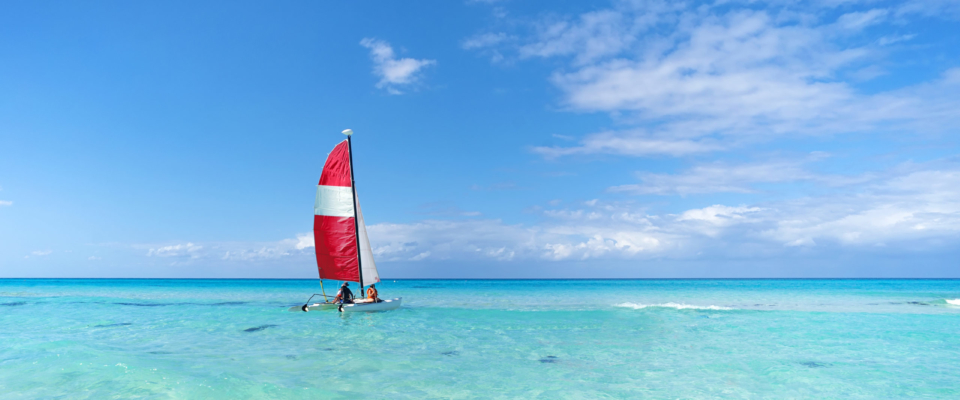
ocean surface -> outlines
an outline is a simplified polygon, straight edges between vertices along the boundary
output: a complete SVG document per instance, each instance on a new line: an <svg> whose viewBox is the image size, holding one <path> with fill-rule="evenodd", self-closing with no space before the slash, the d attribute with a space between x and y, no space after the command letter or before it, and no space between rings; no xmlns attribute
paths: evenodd
<svg viewBox="0 0 960 400"><path fill-rule="evenodd" d="M832 399L960 398L960 280L550 280L546 281L420 280L386 281L378 285L382 298L404 297L402 309L381 313L287 312L321 290L317 280L154 280L0 279L0 399L85 398L279 399L532 398L556 399L659 398Z"/></svg>

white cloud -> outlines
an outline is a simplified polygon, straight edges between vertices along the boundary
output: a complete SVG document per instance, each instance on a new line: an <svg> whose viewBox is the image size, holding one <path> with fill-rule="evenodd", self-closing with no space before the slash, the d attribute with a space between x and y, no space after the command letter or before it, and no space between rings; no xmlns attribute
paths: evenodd
<svg viewBox="0 0 960 400"><path fill-rule="evenodd" d="M889 45L910 40L917 36L916 34L907 34L903 35L884 36L878 39L877 43L881 46L885 46Z"/></svg>
<svg viewBox="0 0 960 400"><path fill-rule="evenodd" d="M54 251L50 250L39 250L37 251L32 251L31 254L35 256L45 256L50 254Z"/></svg>
<svg viewBox="0 0 960 400"><path fill-rule="evenodd" d="M676 218L677 222L689 221L695 224L698 233L713 237L717 236L723 232L722 228L738 224L749 222L756 222L761 221L754 215L763 209L756 207L749 207L743 206L733 207L721 205L714 205L699 209L694 209L685 211Z"/></svg>
<svg viewBox="0 0 960 400"><path fill-rule="evenodd" d="M87 260L92 261L97 261L103 259L100 257L95 256L91 256L87 258L89 259Z"/></svg>
<svg viewBox="0 0 960 400"><path fill-rule="evenodd" d="M532 148L532 151L548 158L555 158L568 155L601 153L631 156L642 156L664 154L677 156L715 151L723 148L714 141L707 139L690 140L686 139L673 139L666 136L660 137L645 134L641 131L615 132L607 131L589 135L582 139L577 147L564 147L556 146L552 147L542 146Z"/></svg>
<svg viewBox="0 0 960 400"><path fill-rule="evenodd" d="M423 252L414 256L409 259L411 261L417 261L422 260L430 256L431 253L428 250L427 252Z"/></svg>
<svg viewBox="0 0 960 400"><path fill-rule="evenodd" d="M872 186L867 192L846 198L814 199L805 199L789 202L782 206L784 213L775 219L775 227L764 231L763 234L788 245L804 244L812 245L822 239L830 240L849 245L883 245L890 241L931 239L956 241L960 232L960 169L915 171Z"/></svg>
<svg viewBox="0 0 960 400"><path fill-rule="evenodd" d="M296 237L296 244L294 247L298 250L303 250L309 248L315 247L314 237L312 233L308 233L306 234L298 234Z"/></svg>
<svg viewBox="0 0 960 400"><path fill-rule="evenodd" d="M424 258L426 253L434 260L456 259L502 261L527 260L559 260L576 259L649 257L662 254L673 245L671 235L658 232L642 215L634 215L624 212L588 212L568 210L566 213L559 211L553 215L566 214L554 223L531 227L504 224L498 220L450 221L423 221L413 224L379 224L368 227L378 260L388 261L417 260Z"/></svg>
<svg viewBox="0 0 960 400"><path fill-rule="evenodd" d="M269 260L277 260L292 257L302 257L313 252L314 242L312 233L300 233L291 238L268 242L210 242L201 244L190 242L171 245L137 245L133 248L146 248L148 257L174 258L185 262L189 262L202 259L207 260L217 259L230 262L255 262Z"/></svg>
<svg viewBox="0 0 960 400"><path fill-rule="evenodd" d="M882 9L873 9L862 12L853 12L845 14L839 17L836 22L839 27L850 30L860 30L866 27L880 23L889 14L888 10Z"/></svg>
<svg viewBox="0 0 960 400"><path fill-rule="evenodd" d="M312 252L315 245L314 238L312 233L302 233L297 235L292 239L285 239L273 242L251 243L238 242L224 243L217 243L212 251L221 252L222 254L221 259L232 261L252 261L273 260L291 257L302 256Z"/></svg>
<svg viewBox="0 0 960 400"><path fill-rule="evenodd" d="M498 32L496 33L485 33L472 36L466 39L461 43L461 47L467 50L480 49L497 45L512 38L504 32Z"/></svg>
<svg viewBox="0 0 960 400"><path fill-rule="evenodd" d="M637 111L650 118L677 116L723 119L724 124L730 125L756 118L771 118L775 120L811 119L825 105L849 99L852 95L846 85L825 81L835 69L864 55L863 49L835 50L823 42L821 34L814 29L797 26L779 26L763 12L739 12L719 17L704 19L688 31L689 39L679 41L663 51L644 55L638 60L616 59L586 66L574 72L556 74L552 80L566 92L568 105L577 109L604 111L627 110Z"/></svg>
<svg viewBox="0 0 960 400"><path fill-rule="evenodd" d="M656 230L643 215L593 203L597 211L573 210L556 210L552 213L544 213L554 222L538 226L507 225L498 220L443 221L430 220L409 224L379 224L368 227L376 256L382 261L399 261L417 258L427 252L432 260L458 259L504 261L537 259L544 260L584 259L610 257L617 258L660 254L671 245L671 237Z"/></svg>
<svg viewBox="0 0 960 400"><path fill-rule="evenodd" d="M222 260L241 261L247 261L273 259L277 259L289 256L292 254L288 249L281 246L262 246L262 247L251 249L245 249L226 251L221 258Z"/></svg>
<svg viewBox="0 0 960 400"><path fill-rule="evenodd" d="M397 261L428 258L432 260L552 260L694 258L709 254L715 258L769 256L797 247L816 248L824 244L865 249L882 246L906 249L918 246L952 247L960 243L960 168L949 164L933 164L924 166L902 166L861 185L856 192L750 205L715 204L674 214L649 215L642 207L598 201L582 203L586 208L544 210L545 221L531 226L505 224L498 220L442 221L429 220L410 224L379 224L368 227L378 261Z"/></svg>
<svg viewBox="0 0 960 400"><path fill-rule="evenodd" d="M943 83L949 85L960 85L960 67L954 68L948 70L944 72L943 77ZM954 87L950 89L955 89Z"/></svg>
<svg viewBox="0 0 960 400"><path fill-rule="evenodd" d="M747 214L761 211L761 209L756 207L746 207L742 206L736 207L732 207L720 205L715 205L704 208L688 210L681 214L676 221L702 221L713 225L724 226L733 224L740 220L744 220Z"/></svg>
<svg viewBox="0 0 960 400"><path fill-rule="evenodd" d="M477 220L455 221L427 220L411 224L392 224L386 223L367 226L373 247L373 251L378 260L397 261L409 259L429 251L430 259L441 259L460 258L466 253L472 257L493 254L508 243L522 244L530 241L534 233L518 225L514 226L502 224L499 220Z"/></svg>
<svg viewBox="0 0 960 400"><path fill-rule="evenodd" d="M200 251L205 247L203 246L188 242L184 244L170 245L149 249L147 256L150 257L180 257L199 258L201 255Z"/></svg>
<svg viewBox="0 0 960 400"><path fill-rule="evenodd" d="M888 72L882 68L876 65L871 65L850 73L850 77L857 81L868 81L878 77L883 76L888 74Z"/></svg>
<svg viewBox="0 0 960 400"><path fill-rule="evenodd" d="M821 153L815 153L804 159L782 159L764 162L740 164L714 163L701 164L677 174L638 173L641 183L612 186L609 191L635 194L680 195L715 193L757 193L756 184L807 181L815 182L829 186L841 186L864 183L874 178L874 174L864 174L856 176L817 174L807 170L806 165L825 156Z"/></svg>
<svg viewBox="0 0 960 400"><path fill-rule="evenodd" d="M903 16L918 15L928 17L953 18L960 18L960 3L955 0L909 0L902 3L898 8L896 12L897 16Z"/></svg>
<svg viewBox="0 0 960 400"><path fill-rule="evenodd" d="M844 77L860 82L886 73L876 62L888 53L878 47L909 39L910 35L850 41L852 31L860 32L872 25L891 23L889 9L872 9L850 12L831 19L815 9L801 10L785 3L768 4L766 11L739 3L725 3L723 7L656 1L621 2L611 7L568 18L546 17L533 23L535 34L517 39L520 45L502 44L499 51L514 49L520 58L550 57L570 60L568 66L558 68L549 79L563 93L561 102L569 111L609 113L623 125L643 126L642 130L626 129L589 135L577 146L535 147L534 151L548 157L601 153L640 156L663 154L677 156L724 150L781 136L910 131L935 134L960 122L960 96L933 81L877 93L863 93Z"/></svg>
<svg viewBox="0 0 960 400"><path fill-rule="evenodd" d="M398 88L411 85L419 80L421 70L428 66L436 64L436 60L405 58L398 58L390 44L385 41L372 38L365 38L359 44L369 49L371 58L374 62L374 74L381 79L375 87L384 89L393 94L403 94Z"/></svg>
<svg viewBox="0 0 960 400"><path fill-rule="evenodd" d="M519 48L520 57L548 57L560 55L573 55L578 64L584 64L605 56L616 54L620 52L636 41L634 30L628 25L632 22L625 15L620 12L612 10L600 10L581 15L574 21L562 20L543 24L539 29L538 40Z"/></svg>
<svg viewBox="0 0 960 400"><path fill-rule="evenodd" d="M503 61L505 56L495 47L504 43L516 40L516 38L503 32L487 33L475 35L467 38L461 43L461 47L466 50L475 50L491 58L491 61L495 63Z"/></svg>

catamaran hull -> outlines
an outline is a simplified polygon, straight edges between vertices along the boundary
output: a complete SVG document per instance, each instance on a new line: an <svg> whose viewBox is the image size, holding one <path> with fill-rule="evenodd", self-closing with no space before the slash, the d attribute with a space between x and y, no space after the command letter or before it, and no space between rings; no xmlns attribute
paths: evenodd
<svg viewBox="0 0 960 400"><path fill-rule="evenodd" d="M339 309L343 312L368 312L385 311L397 309L401 306L401 302L402 298L393 298L395 299L386 300L376 303L363 303L345 304Z"/></svg>
<svg viewBox="0 0 960 400"><path fill-rule="evenodd" d="M289 308L288 311L293 312L316 311L334 310L338 309L339 304L333 303L315 303L308 306L304 310L304 306L294 306Z"/></svg>

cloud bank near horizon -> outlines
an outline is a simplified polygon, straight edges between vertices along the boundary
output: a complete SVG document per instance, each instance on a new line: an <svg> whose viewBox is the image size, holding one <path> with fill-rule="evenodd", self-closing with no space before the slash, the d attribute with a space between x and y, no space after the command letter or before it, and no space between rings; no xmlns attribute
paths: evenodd
<svg viewBox="0 0 960 400"><path fill-rule="evenodd" d="M717 204L668 214L649 214L641 203L596 200L537 210L544 220L537 225L510 224L498 219L424 220L409 224L379 223L368 226L375 256L382 262L459 261L521 262L532 261L688 259L706 257L719 259L784 257L801 253L805 255L826 254L840 248L864 250L879 249L906 251L942 250L960 243L960 167L954 159L924 165L903 165L880 178L841 180L844 188L856 190L765 203L732 205ZM313 234L305 233L276 242L196 244L192 242L152 246L137 245L146 250L145 256L168 258L180 263L194 261L257 262L312 255ZM662 190L674 193L688 184L681 182L674 187L662 186ZM812 174L798 170L799 179L818 179Z"/></svg>

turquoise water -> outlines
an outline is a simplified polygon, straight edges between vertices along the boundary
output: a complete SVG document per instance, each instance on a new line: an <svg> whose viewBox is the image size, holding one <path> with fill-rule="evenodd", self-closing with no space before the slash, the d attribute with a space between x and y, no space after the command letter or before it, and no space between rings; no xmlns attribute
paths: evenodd
<svg viewBox="0 0 960 400"><path fill-rule="evenodd" d="M632 280L610 281L387 281L378 286L382 297L403 297L403 309L366 315L331 312L292 313L285 311L319 289L316 281L280 280L40 280L0 279L0 398L224 398L387 398L670 398L960 398L960 300L960 280Z"/></svg>

